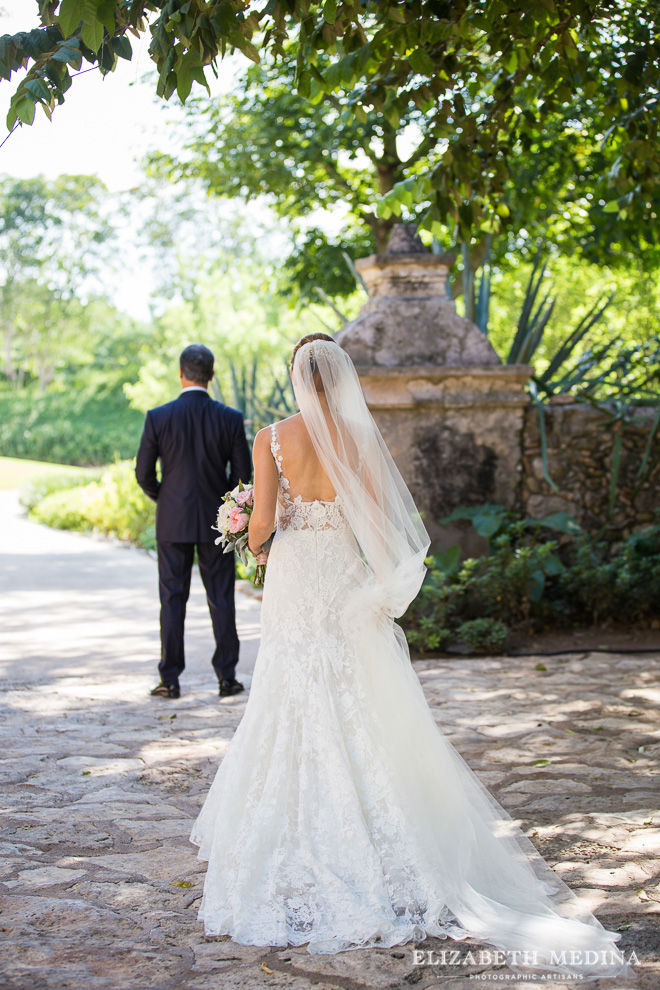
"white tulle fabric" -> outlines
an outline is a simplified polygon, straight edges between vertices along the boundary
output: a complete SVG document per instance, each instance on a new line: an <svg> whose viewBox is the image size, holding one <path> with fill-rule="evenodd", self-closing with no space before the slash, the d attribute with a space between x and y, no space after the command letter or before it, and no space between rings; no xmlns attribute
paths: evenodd
<svg viewBox="0 0 660 990"><path fill-rule="evenodd" d="M636 976L615 945L621 934L608 931L552 870L503 807L491 795L437 727L410 661L404 636L391 617L402 612L422 581L425 530L367 410L352 365L345 376L331 356L335 384L324 378L325 395L337 395L336 410L321 424L301 374L294 382L305 423L337 492L336 501L306 500L286 476L286 453L273 426L271 448L279 474L278 525L269 556L263 595L261 643L245 712L190 835L208 866L200 915L208 935L228 934L238 943L265 946L307 945L310 953L329 953L369 946L387 947L431 936L474 941L504 950L509 968L519 973L559 974L581 980ZM367 502L354 505L355 485L368 490ZM318 371L320 350L315 343L308 369ZM392 553L381 544L385 531L394 543Z"/></svg>

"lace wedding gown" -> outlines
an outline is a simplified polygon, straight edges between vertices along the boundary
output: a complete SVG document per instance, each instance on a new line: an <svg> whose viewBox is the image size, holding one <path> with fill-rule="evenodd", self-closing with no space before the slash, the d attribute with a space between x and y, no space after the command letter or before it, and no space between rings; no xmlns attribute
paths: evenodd
<svg viewBox="0 0 660 990"><path fill-rule="evenodd" d="M383 629L379 650L364 649L360 618L353 606L364 580L364 562L340 501L307 501L292 495L276 430L273 426L271 449L277 465L279 482L277 529L269 555L263 594L261 642L246 710L190 835L208 866L200 915L208 935L228 934L240 944L281 946L307 944L309 953L328 953L368 946L390 946L431 936L476 940L502 949L512 970L579 974L579 979L635 975L614 945L621 935L606 931L550 868L437 727L413 668L402 649L389 649L390 640L403 634L393 623Z"/></svg>

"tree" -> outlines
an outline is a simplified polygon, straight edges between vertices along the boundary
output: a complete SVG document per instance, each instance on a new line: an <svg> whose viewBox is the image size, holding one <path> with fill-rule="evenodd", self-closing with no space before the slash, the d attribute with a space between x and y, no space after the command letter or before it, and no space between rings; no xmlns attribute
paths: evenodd
<svg viewBox="0 0 660 990"><path fill-rule="evenodd" d="M194 82L206 85L205 70L229 50L238 49L256 63L266 51L287 63L291 61L290 41L296 53L296 90L313 102L330 93L340 100L345 113L364 123L370 110L383 111L394 129L413 106L423 113L435 142L428 170L397 183L385 197L384 218L412 204L425 204L425 224L453 222L464 240L481 229L500 226L510 159L516 148L529 143L557 115L565 115L583 98L599 97L594 131L617 151L616 165L609 171L606 209L627 217L657 196L660 161L658 127L660 40L660 9L654 0L528 0L378 0L324 0L259 0L38 0L42 27L0 40L0 76L6 78L28 66L12 99L8 125L32 122L37 102L50 114L71 83L70 67L79 69L83 59L109 73L119 57L131 57L130 35L151 34L150 53L159 70L157 93L167 99L176 91L185 102Z"/></svg>
<svg viewBox="0 0 660 990"><path fill-rule="evenodd" d="M436 145L433 137L425 133L426 117L413 106L395 128L384 113L373 111L362 122L355 117L347 118L340 101L330 93L313 103L295 92L293 63L278 65L269 61L250 68L236 90L223 99L198 99L191 103L181 143L183 151L176 157L156 153L149 157L150 170L177 183L182 179L202 184L209 196L248 199L265 195L275 212L287 221L297 240L288 262L288 270L304 294L312 283L320 285L332 296L353 291L356 283L341 257L341 250L348 248L355 254L385 250L394 219L379 217L376 206L377 197L391 191L397 182L428 164L428 152ZM341 236L333 243L321 229L308 223L309 216L339 208L344 215ZM406 127L416 130L416 141L405 154L400 151L401 134Z"/></svg>
<svg viewBox="0 0 660 990"><path fill-rule="evenodd" d="M426 170L435 148L428 117L413 107L393 127L386 111L370 110L363 122L344 114L341 101L329 93L313 103L296 93L291 68L266 61L248 70L233 92L221 97L190 100L176 155L155 153L149 159L150 170L173 181L177 191L199 182L210 196L248 200L262 195L293 230L296 243L284 267L304 295L321 286L331 297L352 292L356 284L342 257L342 249L356 256L384 250L395 216L379 217L376 200L401 182ZM657 211L660 206L660 196L622 215L604 210L609 171L616 165L617 151L593 130L599 115L596 96L581 101L563 115L556 114L515 146L509 157L509 175L502 194L499 238L488 238L488 227L473 234L469 270L476 273L490 243L489 260L501 269L513 250L519 258L533 256L539 239L549 240L560 253L581 256L592 263L625 266L642 263L653 269L658 265ZM307 217L331 210L335 226L337 209L342 213L341 233L331 239L315 224L310 230ZM455 230L449 226L440 233L444 245L451 247ZM405 216L416 220L422 211L411 200ZM463 278L454 283L455 295L463 291Z"/></svg>
<svg viewBox="0 0 660 990"><path fill-rule="evenodd" d="M104 259L104 247L113 230L103 214L105 187L97 178L86 176L60 176L51 183L39 176L31 179L6 178L0 181L0 319L4 340L4 368L6 377L17 384L22 382L29 365L35 369L43 386L51 380L53 367L49 348L57 341L57 319L80 304L76 297L93 279Z"/></svg>

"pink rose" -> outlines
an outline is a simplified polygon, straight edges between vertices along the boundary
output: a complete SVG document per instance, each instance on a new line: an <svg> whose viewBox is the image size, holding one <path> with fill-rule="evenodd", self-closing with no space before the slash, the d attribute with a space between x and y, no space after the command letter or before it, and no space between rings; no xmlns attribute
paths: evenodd
<svg viewBox="0 0 660 990"><path fill-rule="evenodd" d="M253 488L250 487L243 490L236 495L236 501L239 506L247 505L248 506L253 506Z"/></svg>
<svg viewBox="0 0 660 990"><path fill-rule="evenodd" d="M246 512L242 511L238 508L233 508L229 514L229 531L234 534L241 532L248 524L249 520L249 516Z"/></svg>

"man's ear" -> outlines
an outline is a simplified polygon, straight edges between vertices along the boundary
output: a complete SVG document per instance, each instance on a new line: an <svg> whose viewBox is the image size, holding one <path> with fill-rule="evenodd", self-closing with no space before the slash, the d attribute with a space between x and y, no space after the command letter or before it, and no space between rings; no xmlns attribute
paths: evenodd
<svg viewBox="0 0 660 990"><path fill-rule="evenodd" d="M209 383L214 377L215 372L211 370L210 378L209 379Z"/></svg>

